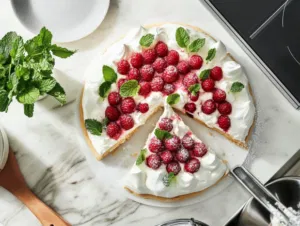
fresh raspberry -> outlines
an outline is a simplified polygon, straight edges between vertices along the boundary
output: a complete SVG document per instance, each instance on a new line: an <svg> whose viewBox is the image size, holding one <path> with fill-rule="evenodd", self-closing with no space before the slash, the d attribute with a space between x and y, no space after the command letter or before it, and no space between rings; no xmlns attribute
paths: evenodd
<svg viewBox="0 0 300 226"><path fill-rule="evenodd" d="M188 73L188 74L184 76L183 81L182 81L184 86L188 89L190 86L195 84L198 83L198 79L197 75L193 72L192 72Z"/></svg>
<svg viewBox="0 0 300 226"><path fill-rule="evenodd" d="M182 144L184 148L189 150L193 149L194 145L194 141L192 137L188 134L186 134L182 139Z"/></svg>
<svg viewBox="0 0 300 226"><path fill-rule="evenodd" d="M151 82L151 87L152 91L162 91L164 86L164 82L162 78L160 77L154 77L152 81Z"/></svg>
<svg viewBox="0 0 300 226"><path fill-rule="evenodd" d="M158 125L160 129L170 132L173 128L172 120L169 118L162 118Z"/></svg>
<svg viewBox="0 0 300 226"><path fill-rule="evenodd" d="M108 99L109 104L115 106L113 105L118 105L121 101L122 98L121 97L119 93L117 92L111 92L110 94L109 92Z"/></svg>
<svg viewBox="0 0 300 226"><path fill-rule="evenodd" d="M167 83L172 83L176 81L179 77L177 69L175 66L170 65L170 66L167 67L163 73L162 78L163 76L163 80Z"/></svg>
<svg viewBox="0 0 300 226"><path fill-rule="evenodd" d="M201 93L197 92L195 94L193 93L189 93L189 96L190 100L195 102L196 101L199 99L199 94Z"/></svg>
<svg viewBox="0 0 300 226"><path fill-rule="evenodd" d="M145 65L146 64L152 64L155 60L157 56L156 53L155 49L148 49L144 51L143 51L142 55L143 55Z"/></svg>
<svg viewBox="0 0 300 226"><path fill-rule="evenodd" d="M195 55L191 56L189 60L189 64L192 69L200 69L202 67L203 61L202 57L198 55Z"/></svg>
<svg viewBox="0 0 300 226"><path fill-rule="evenodd" d="M112 106L108 106L105 111L105 115L110 121L114 121L118 120L119 116L120 118L120 113L118 109L117 108Z"/></svg>
<svg viewBox="0 0 300 226"><path fill-rule="evenodd" d="M223 73L221 67L215 66L215 67L211 69L210 74L210 76L213 80L218 81L222 79L223 75Z"/></svg>
<svg viewBox="0 0 300 226"><path fill-rule="evenodd" d="M181 171L181 169L180 164L178 162L172 161L174 162L170 162L167 166L166 169L168 173L169 173L173 172L175 176L176 175Z"/></svg>
<svg viewBox="0 0 300 226"><path fill-rule="evenodd" d="M166 61L162 58L157 58L152 65L156 72L161 73L162 73L167 66L167 65Z"/></svg>
<svg viewBox="0 0 300 226"><path fill-rule="evenodd" d="M121 86L127 81L129 80L123 78L121 79L119 79L117 83L118 88L119 90Z"/></svg>
<svg viewBox="0 0 300 226"><path fill-rule="evenodd" d="M126 130L127 130L131 129L134 125L134 121L132 117L130 115L124 114L126 115L121 115L120 118L120 123L122 128Z"/></svg>
<svg viewBox="0 0 300 226"><path fill-rule="evenodd" d="M119 73L123 75L126 75L128 72L130 68L130 66L127 60L122 59L122 60L118 62L117 67L118 74Z"/></svg>
<svg viewBox="0 0 300 226"><path fill-rule="evenodd" d="M162 57L167 56L168 52L168 47L164 42L160 41L156 44L155 49L156 51L158 56Z"/></svg>
<svg viewBox="0 0 300 226"><path fill-rule="evenodd" d="M106 131L107 135L111 138L117 139L117 138L120 133L121 129L118 124L114 122L110 122L107 126Z"/></svg>
<svg viewBox="0 0 300 226"><path fill-rule="evenodd" d="M200 161L198 159L194 158L192 159L191 159L184 165L185 171L189 172L190 173L194 173L198 171L200 167Z"/></svg>
<svg viewBox="0 0 300 226"><path fill-rule="evenodd" d="M171 152L167 150L165 151L163 151L160 155L161 158L164 164L168 164L169 163L173 160L173 156Z"/></svg>
<svg viewBox="0 0 300 226"><path fill-rule="evenodd" d="M186 103L184 106L184 108L187 112L194 113L196 109L196 107L195 103Z"/></svg>
<svg viewBox="0 0 300 226"><path fill-rule="evenodd" d="M184 74L184 75L188 73L190 71L190 67L187 61L182 61L178 63L177 67L178 71L180 74Z"/></svg>
<svg viewBox="0 0 300 226"><path fill-rule="evenodd" d="M158 169L161 165L161 158L156 154L152 154L150 155L146 158L146 162L147 166L153 169Z"/></svg>
<svg viewBox="0 0 300 226"><path fill-rule="evenodd" d="M135 111L136 105L134 99L132 97L128 97L124 99L121 102L121 107L120 107L122 112L125 114L127 114L131 113Z"/></svg>
<svg viewBox="0 0 300 226"><path fill-rule="evenodd" d="M150 141L150 143L148 147L151 152L156 153L161 151L163 146L163 145L162 141L155 137L152 137Z"/></svg>
<svg viewBox="0 0 300 226"><path fill-rule="evenodd" d="M232 110L232 106L229 102L225 101L221 103L218 105L218 110L220 113L220 114L224 115L228 115L230 114Z"/></svg>
<svg viewBox="0 0 300 226"><path fill-rule="evenodd" d="M163 89L163 93L166 95L169 95L175 92L175 86L172 84L165 84Z"/></svg>
<svg viewBox="0 0 300 226"><path fill-rule="evenodd" d="M128 75L128 79L131 80L135 80L139 81L140 79L140 74L139 70L135 68L131 68L129 71Z"/></svg>
<svg viewBox="0 0 300 226"><path fill-rule="evenodd" d="M181 144L180 138L178 136L175 135L171 138L169 138L165 139L164 143L167 150L173 151L177 151L180 147L180 142Z"/></svg>
<svg viewBox="0 0 300 226"><path fill-rule="evenodd" d="M219 127L223 129L225 131L226 131L230 128L231 124L230 118L229 117L225 115L221 115L221 117L220 115L217 122L219 126Z"/></svg>
<svg viewBox="0 0 300 226"><path fill-rule="evenodd" d="M215 83L213 79L207 79L203 81L202 82L202 87L204 91L208 92L213 90L215 85Z"/></svg>
<svg viewBox="0 0 300 226"><path fill-rule="evenodd" d="M149 105L146 103L139 103L137 106L137 110L141 112L142 113L146 113L149 109Z"/></svg>
<svg viewBox="0 0 300 226"><path fill-rule="evenodd" d="M211 114L216 110L216 106L215 102L211 99L208 99L210 100L206 100L203 104L201 108L202 109L202 113L203 112L206 114Z"/></svg>
<svg viewBox="0 0 300 226"><path fill-rule="evenodd" d="M141 82L140 84L139 95L146 96L151 92L151 86L149 82Z"/></svg>
<svg viewBox="0 0 300 226"><path fill-rule="evenodd" d="M179 162L183 163L185 162L190 158L189 151L183 148L182 147L179 151L178 150L176 154L176 158Z"/></svg>
<svg viewBox="0 0 300 226"><path fill-rule="evenodd" d="M142 54L138 53L133 53L130 60L131 64L134 68L140 68L143 64L144 60Z"/></svg>
<svg viewBox="0 0 300 226"><path fill-rule="evenodd" d="M220 102L225 101L226 97L226 95L225 91L224 91L220 89L216 89L213 93L213 100L217 102Z"/></svg>
<svg viewBox="0 0 300 226"><path fill-rule="evenodd" d="M179 61L179 55L177 51L173 50L169 51L169 52L166 58L168 65L177 65Z"/></svg>
<svg viewBox="0 0 300 226"><path fill-rule="evenodd" d="M140 70L141 75L143 80L146 81L151 81L154 75L154 70L152 66L150 65L144 65Z"/></svg>
<svg viewBox="0 0 300 226"><path fill-rule="evenodd" d="M198 142L194 144L193 153L194 156L199 157L203 157L208 151L206 145L203 143Z"/></svg>

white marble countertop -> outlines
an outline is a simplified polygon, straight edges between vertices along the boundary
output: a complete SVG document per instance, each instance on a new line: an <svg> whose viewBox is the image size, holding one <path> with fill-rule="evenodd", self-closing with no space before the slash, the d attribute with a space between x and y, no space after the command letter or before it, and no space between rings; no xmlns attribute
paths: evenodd
<svg viewBox="0 0 300 226"><path fill-rule="evenodd" d="M204 6L201 2L194 0L146 0L112 0L107 17L96 31L84 39L64 45L69 48L78 49L78 53L68 60L57 60L56 71L61 82L66 88L68 96L68 104L60 108L52 98L48 97L37 104L34 118L29 119L24 116L22 106L16 103L12 104L8 114L1 114L0 121L8 133L10 144L14 150L22 171L29 186L40 198L57 211L68 221L73 225L89 226L94 225L114 225L151 226L175 218L193 217L215 226L222 226L250 196L236 183L233 183L221 193L212 198L191 206L176 208L160 208L145 206L130 200L117 199L109 190L104 190L101 182L96 179L85 159L76 136L75 115L75 98L80 90L84 72L88 64L96 53L102 50L132 27L142 24L171 21L192 24L200 27L223 41L233 55L245 68L250 79L257 104L257 119L251 147L251 156L247 162L252 171L261 181L266 182L300 146L300 113L293 108L290 104L242 50L224 28ZM0 224L7 226L28 225L33 226L40 225L34 216L17 200L4 189L0 189ZM27 38L31 37L30 33L24 29L14 15L9 0L0 2L0 34L1 38L6 32L13 30Z"/></svg>

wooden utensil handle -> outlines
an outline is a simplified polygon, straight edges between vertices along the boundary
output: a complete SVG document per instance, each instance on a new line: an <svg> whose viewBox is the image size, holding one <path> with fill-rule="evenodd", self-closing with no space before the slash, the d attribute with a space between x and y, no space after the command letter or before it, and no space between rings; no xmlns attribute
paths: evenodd
<svg viewBox="0 0 300 226"><path fill-rule="evenodd" d="M19 188L17 189L11 187L9 188L5 188L8 190L13 194L29 208L32 212L39 220L42 224L44 226L71 226L70 224L66 222L50 208L46 205L26 187Z"/></svg>

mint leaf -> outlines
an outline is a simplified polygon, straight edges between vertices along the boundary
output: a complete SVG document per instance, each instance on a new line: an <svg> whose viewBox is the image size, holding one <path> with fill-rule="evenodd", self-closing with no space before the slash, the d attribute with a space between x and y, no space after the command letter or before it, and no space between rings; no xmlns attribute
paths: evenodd
<svg viewBox="0 0 300 226"><path fill-rule="evenodd" d="M30 72L28 68L26 68L19 64L19 66L18 64L15 68L15 72L18 79L19 79L23 78L25 82L26 81L30 79Z"/></svg>
<svg viewBox="0 0 300 226"><path fill-rule="evenodd" d="M164 176L162 180L163 180L163 184L167 187L169 187L171 183L175 178L175 174L172 172L169 173Z"/></svg>
<svg viewBox="0 0 300 226"><path fill-rule="evenodd" d="M43 27L38 35L31 39L26 42L24 46L25 48L25 49L29 55L39 54L40 53L39 57L43 56L41 55L42 51L50 47L52 39L52 35L50 31L44 27Z"/></svg>
<svg viewBox="0 0 300 226"><path fill-rule="evenodd" d="M8 94L6 90L0 90L0 111L3 112L7 110L9 102Z"/></svg>
<svg viewBox="0 0 300 226"><path fill-rule="evenodd" d="M52 96L62 104L65 104L66 102L66 94L64 90L60 84L56 82L56 83L53 89L52 89L48 92L46 93L49 94L51 96Z"/></svg>
<svg viewBox="0 0 300 226"><path fill-rule="evenodd" d="M24 114L29 117L32 117L33 116L34 108L34 104L24 104Z"/></svg>
<svg viewBox="0 0 300 226"><path fill-rule="evenodd" d="M202 71L199 76L200 80L204 81L205 80L209 78L210 73L211 69L206 69Z"/></svg>
<svg viewBox="0 0 300 226"><path fill-rule="evenodd" d="M120 95L123 97L130 97L135 96L138 92L140 88L139 83L138 85L138 81L134 80L130 80L126 82L120 87Z"/></svg>
<svg viewBox="0 0 300 226"><path fill-rule="evenodd" d="M10 55L10 53L13 47L15 40L19 37L16 32L8 32L0 41L0 54L2 55L6 62ZM2 61L4 61L3 58Z"/></svg>
<svg viewBox="0 0 300 226"><path fill-rule="evenodd" d="M166 139L168 138L172 138L172 136L168 131L162 130L158 128L156 128L154 132L155 136L160 140Z"/></svg>
<svg viewBox="0 0 300 226"><path fill-rule="evenodd" d="M176 39L177 43L180 47L185 48L187 47L190 39L189 35L186 30L183 27L179 27L176 31Z"/></svg>
<svg viewBox="0 0 300 226"><path fill-rule="evenodd" d="M40 92L42 93L46 93L50 91L54 88L56 84L56 80L53 78L48 78L50 79L45 79L38 82L38 87Z"/></svg>
<svg viewBox="0 0 300 226"><path fill-rule="evenodd" d="M69 50L66 48L61 47L54 44L53 46L52 44L50 49L54 55L59 57L62 58L67 58L73 55L76 51Z"/></svg>
<svg viewBox="0 0 300 226"><path fill-rule="evenodd" d="M199 93L200 88L200 84L196 83L198 84L191 85L188 89L188 90L192 95L196 95L197 93L198 91Z"/></svg>
<svg viewBox="0 0 300 226"><path fill-rule="evenodd" d="M142 36L139 42L141 46L145 47L149 47L152 43L154 39L154 35L152 34L147 34L143 36Z"/></svg>
<svg viewBox="0 0 300 226"><path fill-rule="evenodd" d="M210 61L215 57L216 53L216 49L214 47L212 50L211 48L208 52L208 54L206 58L206 61Z"/></svg>
<svg viewBox="0 0 300 226"><path fill-rule="evenodd" d="M180 95L175 93L176 94L172 94L167 97L167 103L170 105L177 104L178 103L180 99Z"/></svg>
<svg viewBox="0 0 300 226"><path fill-rule="evenodd" d="M31 104L35 103L38 99L40 94L39 89L35 88L37 87L30 86L23 91L17 95L17 98L20 103L27 104Z"/></svg>
<svg viewBox="0 0 300 226"><path fill-rule="evenodd" d="M146 151L146 149L142 149L140 152L140 153L136 161L136 165L139 165L143 163L141 162L144 162L146 158L145 156L146 154L147 149Z"/></svg>
<svg viewBox="0 0 300 226"><path fill-rule="evenodd" d="M99 87L99 93L100 97L104 98L107 97L109 92L111 88L111 82L106 81L102 83Z"/></svg>
<svg viewBox="0 0 300 226"><path fill-rule="evenodd" d="M24 57L24 45L22 37L18 36L14 41L12 47L11 52L10 50L10 55L12 58L16 60L22 58L20 57Z"/></svg>
<svg viewBox="0 0 300 226"><path fill-rule="evenodd" d="M113 68L110 67L106 65L103 65L102 70L103 76L105 81L113 83L115 83L117 79L117 75Z"/></svg>
<svg viewBox="0 0 300 226"><path fill-rule="evenodd" d="M234 93L239 92L244 88L244 85L242 83L238 82L234 82L231 87L230 91Z"/></svg>
<svg viewBox="0 0 300 226"><path fill-rule="evenodd" d="M86 119L85 122L85 127L91 134L99 136L102 134L102 124L98 121L94 119Z"/></svg>
<svg viewBox="0 0 300 226"><path fill-rule="evenodd" d="M199 37L198 39L194 40L188 47L188 51L191 52L197 52L204 46L205 42L205 38L200 39Z"/></svg>
<svg viewBox="0 0 300 226"><path fill-rule="evenodd" d="M102 123L104 129L105 127L106 129L106 127L109 122L109 120L106 116L101 123Z"/></svg>

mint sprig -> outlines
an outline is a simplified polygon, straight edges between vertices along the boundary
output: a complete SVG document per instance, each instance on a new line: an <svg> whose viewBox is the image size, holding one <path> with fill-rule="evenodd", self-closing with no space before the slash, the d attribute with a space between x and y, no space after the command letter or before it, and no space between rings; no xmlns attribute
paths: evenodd
<svg viewBox="0 0 300 226"><path fill-rule="evenodd" d="M136 165L139 165L143 163L141 162L144 162L146 158L145 156L146 154L147 149L146 151L146 149L142 149L140 152L140 153L136 161Z"/></svg>
<svg viewBox="0 0 300 226"><path fill-rule="evenodd" d="M239 92L245 87L244 84L243 84L240 82L234 82L231 87L230 92L237 93L235 92Z"/></svg>
<svg viewBox="0 0 300 226"><path fill-rule="evenodd" d="M212 61L216 54L216 50L217 49L213 48L209 50L206 58L206 61Z"/></svg>
<svg viewBox="0 0 300 226"><path fill-rule="evenodd" d="M176 36L175 34L177 43L181 48L186 48L188 46L190 39L188 32L183 27L179 27L176 31Z"/></svg>
<svg viewBox="0 0 300 226"><path fill-rule="evenodd" d="M169 105L173 105L178 103L180 99L180 95L176 93L174 94L172 94L167 97L167 102Z"/></svg>
<svg viewBox="0 0 300 226"><path fill-rule="evenodd" d="M195 40L188 46L188 51L191 52L198 52L205 44L205 38L199 38Z"/></svg>
<svg viewBox="0 0 300 226"><path fill-rule="evenodd" d="M123 97L130 97L135 96L138 92L140 88L140 85L139 87L138 81L134 80L130 80L122 84L122 86L120 88L120 95Z"/></svg>
<svg viewBox="0 0 300 226"><path fill-rule="evenodd" d="M111 88L111 82L107 81L103 82L99 87L99 93L100 97L105 98L107 97Z"/></svg>
<svg viewBox="0 0 300 226"><path fill-rule="evenodd" d="M171 172L167 174L163 177L162 181L163 179L163 184L167 187L169 187L171 183L176 177L174 173L172 172Z"/></svg>
<svg viewBox="0 0 300 226"><path fill-rule="evenodd" d="M167 131L159 129L160 128L156 128L154 132L155 136L160 140L169 139L167 138L172 138L172 134Z"/></svg>
<svg viewBox="0 0 300 226"><path fill-rule="evenodd" d="M104 80L108 82L115 83L117 79L117 75L113 68L110 67L106 65L103 65L102 70Z"/></svg>
<svg viewBox="0 0 300 226"><path fill-rule="evenodd" d="M205 80L209 78L210 73L211 69L206 69L202 71L201 72L199 76L200 80L204 81Z"/></svg>
<svg viewBox="0 0 300 226"><path fill-rule="evenodd" d="M34 108L34 103L38 100L39 96L46 94L50 95L57 99L63 105L66 101L66 95L64 90L56 80L52 76L52 72L55 64L54 55L63 58L71 57L75 52L59 46L52 44L52 35L50 31L44 27L40 30L39 34L31 39L24 42L23 38L15 32L8 32L0 41L0 111L8 112L8 108L14 97L22 104L24 105L24 112L26 116L31 117L33 116Z"/></svg>
<svg viewBox="0 0 300 226"><path fill-rule="evenodd" d="M147 34L143 36L142 36L139 42L141 46L145 47L149 47L153 42L154 38L154 35L152 34Z"/></svg>
<svg viewBox="0 0 300 226"><path fill-rule="evenodd" d="M192 85L188 88L188 90L192 95L196 95L197 93L197 91L198 93L201 87L199 83Z"/></svg>
<svg viewBox="0 0 300 226"><path fill-rule="evenodd" d="M85 122L85 127L91 134L99 136L102 134L102 123L98 121L95 119L86 119Z"/></svg>

